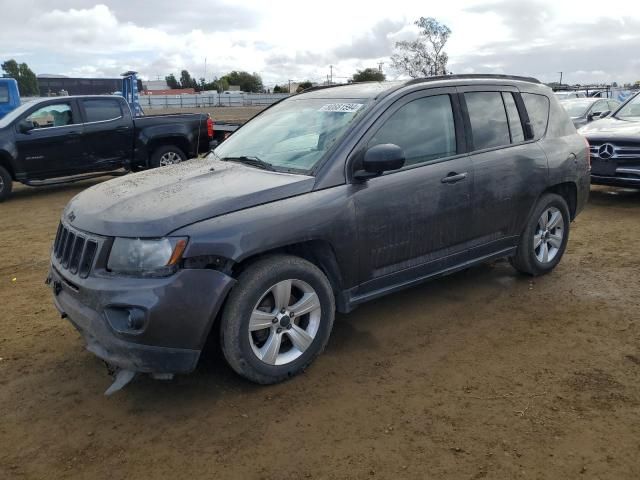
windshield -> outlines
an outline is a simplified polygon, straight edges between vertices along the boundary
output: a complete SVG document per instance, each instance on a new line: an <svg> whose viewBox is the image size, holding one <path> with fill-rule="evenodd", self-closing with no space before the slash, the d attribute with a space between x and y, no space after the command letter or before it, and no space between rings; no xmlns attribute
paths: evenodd
<svg viewBox="0 0 640 480"><path fill-rule="evenodd" d="M215 155L222 159L234 159L243 158L256 159L269 164L276 170L309 172L342 135L353 120L366 109L365 100L343 99L296 99L295 97L281 102L253 119L231 136L215 150Z"/></svg>
<svg viewBox="0 0 640 480"><path fill-rule="evenodd" d="M584 115L589 108L593 105L594 101L588 100L582 101L564 101L560 102L570 117L579 117Z"/></svg>
<svg viewBox="0 0 640 480"><path fill-rule="evenodd" d="M616 112L615 117L618 118L625 118L637 120L640 120L640 94L637 94L621 108Z"/></svg>
<svg viewBox="0 0 640 480"><path fill-rule="evenodd" d="M6 115L0 119L0 128L5 128L17 118L21 116L25 111L29 109L32 104L31 102L26 102L20 106L10 112Z"/></svg>

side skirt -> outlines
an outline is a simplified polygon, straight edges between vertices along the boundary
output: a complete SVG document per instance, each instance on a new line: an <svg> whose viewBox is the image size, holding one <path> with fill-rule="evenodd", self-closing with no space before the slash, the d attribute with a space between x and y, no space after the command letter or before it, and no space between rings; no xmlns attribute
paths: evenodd
<svg viewBox="0 0 640 480"><path fill-rule="evenodd" d="M340 310L343 314L351 311L360 304L425 282L440 277L454 273L485 262L514 255L516 251L516 246L500 250L496 252L472 259L450 267L424 275L417 277L413 279L359 295L350 290L344 292L344 311Z"/></svg>

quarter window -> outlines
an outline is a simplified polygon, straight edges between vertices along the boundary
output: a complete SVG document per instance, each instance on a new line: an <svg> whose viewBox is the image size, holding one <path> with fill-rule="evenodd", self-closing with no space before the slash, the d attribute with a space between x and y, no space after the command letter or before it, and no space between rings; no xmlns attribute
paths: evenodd
<svg viewBox="0 0 640 480"><path fill-rule="evenodd" d="M57 104L48 105L37 110L30 114L25 120L32 123L36 129L41 128L59 127L69 125L76 123L72 113L70 105L65 103Z"/></svg>
<svg viewBox="0 0 640 480"><path fill-rule="evenodd" d="M502 146L511 144L507 115L500 91L498 92L468 92L464 94L471 125L474 149L477 150Z"/></svg>
<svg viewBox="0 0 640 480"><path fill-rule="evenodd" d="M503 92L502 95L507 113L512 143L524 142L524 134L520 117L514 98L513 93L509 92Z"/></svg>
<svg viewBox="0 0 640 480"><path fill-rule="evenodd" d="M449 95L437 95L418 99L404 105L391 116L380 128L369 142L368 147L382 144L391 143L400 146L404 151L406 159L405 166L413 165L451 156L456 154L456 146L455 127L452 107Z"/></svg>
<svg viewBox="0 0 640 480"><path fill-rule="evenodd" d="M109 99L94 99L90 100L84 100L83 102L87 118L87 122L94 122L112 120L122 117L122 114L120 104L117 100Z"/></svg>
<svg viewBox="0 0 640 480"><path fill-rule="evenodd" d="M525 105L533 130L535 140L542 138L546 132L549 115L549 101L547 97L543 95L523 93L521 95Z"/></svg>
<svg viewBox="0 0 640 480"><path fill-rule="evenodd" d="M0 103L8 103L9 101L9 93L8 86L6 85L0 85Z"/></svg>

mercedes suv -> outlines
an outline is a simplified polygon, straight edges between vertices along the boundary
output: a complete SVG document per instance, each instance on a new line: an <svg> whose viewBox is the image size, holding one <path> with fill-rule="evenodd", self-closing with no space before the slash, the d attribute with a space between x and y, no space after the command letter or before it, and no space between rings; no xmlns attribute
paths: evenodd
<svg viewBox="0 0 640 480"><path fill-rule="evenodd" d="M594 184L636 188L640 188L640 92L629 99L609 116L581 128L579 132L587 138L590 145L592 162L591 182Z"/></svg>
<svg viewBox="0 0 640 480"><path fill-rule="evenodd" d="M481 262L508 256L515 269L530 276L548 273L560 262L568 242L571 222L584 206L589 194L589 149L550 90L535 79L507 76L456 75L392 83L367 83L311 89L279 102L252 119L206 157L161 169L129 175L91 187L73 198L64 210L52 250L49 281L57 308L83 335L89 350L116 369L116 379L109 392L119 389L139 372L162 378L194 370L207 339L216 338L230 367L249 380L264 384L282 381L304 370L327 345L336 312L349 312L362 303Z"/></svg>

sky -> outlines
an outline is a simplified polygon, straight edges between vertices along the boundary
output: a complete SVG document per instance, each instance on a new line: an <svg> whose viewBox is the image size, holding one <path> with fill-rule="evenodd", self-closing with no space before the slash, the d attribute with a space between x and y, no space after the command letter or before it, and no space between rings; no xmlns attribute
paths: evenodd
<svg viewBox="0 0 640 480"><path fill-rule="evenodd" d="M416 38L417 32L412 22L421 16L436 18L453 30L446 49L450 59L449 68L453 73L496 73L534 76L545 82L557 81L562 70L564 83L633 82L640 80L640 10L636 0L579 1L569 0L450 0L437 2L398 0L325 0L321 2L246 0L55 0L0 0L0 61L12 58L27 63L38 74L60 74L84 77L113 77L127 70L137 70L142 78L154 80L187 68L194 77L212 79L233 70L244 70L260 74L266 87L289 80L323 82L332 71L334 81L345 81L358 69L381 66L388 79L404 78L401 73L392 70L389 58L397 41Z"/></svg>

